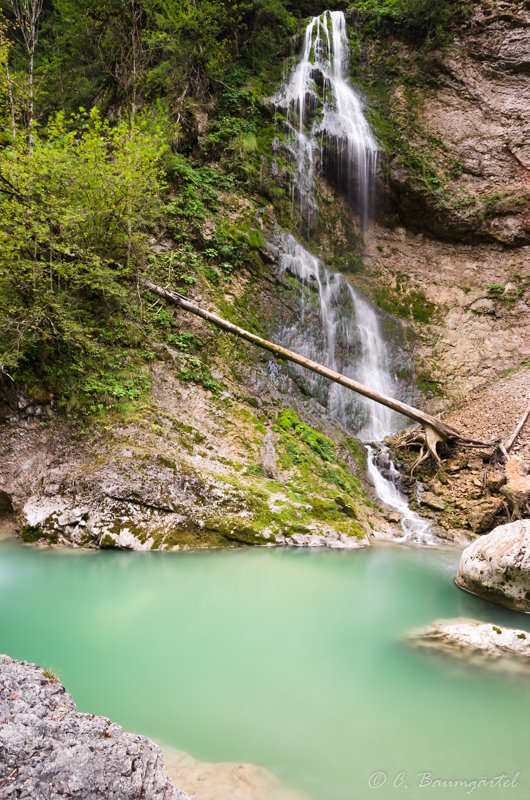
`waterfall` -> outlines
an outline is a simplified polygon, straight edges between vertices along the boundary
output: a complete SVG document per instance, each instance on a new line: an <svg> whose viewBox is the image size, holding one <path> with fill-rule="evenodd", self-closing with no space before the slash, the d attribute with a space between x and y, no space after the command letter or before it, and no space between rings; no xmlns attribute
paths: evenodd
<svg viewBox="0 0 530 800"><path fill-rule="evenodd" d="M327 11L312 18L306 28L301 57L274 98L277 113L283 116L286 146L294 162L294 185L303 213L310 224L317 211L314 195L315 165L321 164L350 195L355 193L361 228L369 217L379 147L364 115L361 98L348 83L349 52L345 18L342 11ZM285 233L281 247L280 272L288 272L301 283L301 316L279 332L282 344L307 357L361 382L386 395L395 396L400 388L392 373L388 348L381 331L377 313L367 300L341 274L332 272L317 258L300 245L291 234ZM346 428L353 431L367 445L368 471L380 499L400 513L404 541L433 543L429 525L411 510L399 489L399 474L389 457L388 448L381 444L380 454L388 463L385 478L377 468L373 444L400 430L405 424L404 418L387 408L299 367L293 367L301 384Z"/></svg>
<svg viewBox="0 0 530 800"><path fill-rule="evenodd" d="M310 222L316 213L314 197L315 164L320 163L339 185L344 187L356 201L362 227L366 223L371 204L378 151L377 142L364 115L361 98L348 82L348 71L350 58L344 13L340 11L326 11L322 15L312 18L306 28L301 57L273 100L277 110L283 115L287 148L294 162L294 188Z"/></svg>
<svg viewBox="0 0 530 800"><path fill-rule="evenodd" d="M302 283L301 304L301 316L293 325L282 330L280 340L297 352L389 395L395 394L395 382L391 375L388 355L375 310L351 285L343 275L326 269L322 262L299 244L292 235L287 233L284 237L283 253L280 257L280 272L288 272ZM344 427L355 430L360 439L367 441L380 441L402 427L403 418L388 408L354 393L340 385L296 367L299 377L310 386L311 392Z"/></svg>
<svg viewBox="0 0 530 800"><path fill-rule="evenodd" d="M280 256L280 273L288 272L301 283L301 313L294 323L279 331L279 338L283 345L306 357L316 361L390 396L395 396L399 387L392 376L388 348L382 335L377 313L367 300L356 291L342 274L329 271L320 260L300 245L290 233L283 235L282 252ZM345 428L355 431L357 437L366 443L368 458L368 472L380 499L401 514L402 540L427 544L433 543L430 526L409 508L406 498L399 491L400 475L391 460L388 448L381 444L380 453L387 462L386 477L382 475L376 464L376 449L371 445L400 430L406 423L405 418L384 406L354 393L345 387L294 365L299 381L307 386L309 393L323 405Z"/></svg>

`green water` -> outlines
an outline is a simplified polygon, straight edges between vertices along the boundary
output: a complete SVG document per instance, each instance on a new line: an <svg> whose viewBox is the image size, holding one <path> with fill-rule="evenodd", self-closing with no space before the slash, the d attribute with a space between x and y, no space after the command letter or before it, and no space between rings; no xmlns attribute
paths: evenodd
<svg viewBox="0 0 530 800"><path fill-rule="evenodd" d="M269 768L289 785L322 800L379 798L466 797L469 789L420 785L419 773L431 773L431 780L477 780L521 773L515 788L480 787L470 793L475 797L530 798L529 734L530 680L451 667L450 663L408 649L396 639L409 629L441 617L468 616L524 628L530 627L530 618L492 606L457 590L453 583L459 552L383 546L355 552L266 549L175 554L41 550L6 541L0 543L0 653L57 668L80 710L106 715L133 732L147 734L207 761L254 761ZM369 788L369 777L380 770L388 776L384 786ZM399 787L391 785L400 772L406 773Z"/></svg>

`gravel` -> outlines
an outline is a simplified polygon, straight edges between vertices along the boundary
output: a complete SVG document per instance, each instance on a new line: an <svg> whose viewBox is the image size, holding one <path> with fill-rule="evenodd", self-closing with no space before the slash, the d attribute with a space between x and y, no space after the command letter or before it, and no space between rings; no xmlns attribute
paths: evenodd
<svg viewBox="0 0 530 800"><path fill-rule="evenodd" d="M523 414L530 404L530 370L525 369L514 373L496 382L475 389L461 406L447 415L444 420L463 434L486 441L495 437L509 437L514 431ZM530 417L512 448L511 452L520 456L526 463L530 462Z"/></svg>

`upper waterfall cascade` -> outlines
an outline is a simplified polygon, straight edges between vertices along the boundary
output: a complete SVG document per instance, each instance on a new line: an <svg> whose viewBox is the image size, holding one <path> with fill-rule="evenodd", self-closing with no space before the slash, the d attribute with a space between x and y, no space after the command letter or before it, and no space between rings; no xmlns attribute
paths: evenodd
<svg viewBox="0 0 530 800"><path fill-rule="evenodd" d="M304 42L300 59L274 98L275 105L285 117L287 144L295 163L295 186L301 200L307 204L309 217L316 210L313 195L316 162L334 162L330 166L339 182L346 185L349 194L356 199L361 223L366 222L371 203L378 152L378 145L364 114L361 97L348 81L350 58L345 16L342 11L328 11L311 19L305 31Z"/></svg>

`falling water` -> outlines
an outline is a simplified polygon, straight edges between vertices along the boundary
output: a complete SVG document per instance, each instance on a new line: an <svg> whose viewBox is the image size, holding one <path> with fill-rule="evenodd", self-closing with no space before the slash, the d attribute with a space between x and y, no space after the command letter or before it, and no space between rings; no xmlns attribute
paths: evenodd
<svg viewBox="0 0 530 800"><path fill-rule="evenodd" d="M368 219L378 151L378 146L364 115L360 97L348 83L349 50L344 12L327 11L311 19L306 29L301 57L275 98L275 105L285 116L286 143L295 163L295 183L301 203L310 221L316 212L314 197L315 164L320 163L335 168L337 183L356 195L361 228ZM302 313L293 325L281 331L281 342L299 353L357 380L386 395L395 396L398 391L397 378L392 377L388 348L381 333L378 317L373 307L350 284L343 275L328 270L321 261L301 246L291 234L284 234L279 269L294 276L302 285ZM300 382L305 382L308 390L344 427L356 431L358 437L367 444L369 474L382 501L400 513L404 540L426 543L432 542L429 525L412 512L399 489L399 475L388 454L388 448L381 444L381 456L388 461L387 478L381 474L375 463L376 451L371 443L380 442L403 427L405 419L384 406L354 393L342 386L296 368Z"/></svg>
<svg viewBox="0 0 530 800"><path fill-rule="evenodd" d="M362 101L347 79L350 58L344 13L340 11L327 11L317 17L313 17L306 28L301 57L274 99L275 106L285 117L286 145L292 156L295 170L294 187L310 221L315 214L314 187L315 168L318 162L327 168L327 172L356 199L361 225L365 223L370 209L378 151L377 142L363 113Z"/></svg>
<svg viewBox="0 0 530 800"><path fill-rule="evenodd" d="M281 337L292 349L313 360L326 363L330 368L354 378L385 394L395 394L395 381L391 378L387 349L380 332L378 318L373 308L351 285L344 276L326 269L322 262L299 244L291 234L285 234L283 252L280 258L280 268L298 279L303 286L301 298L301 316L292 326L282 331ZM356 430L360 438L366 441L380 441L401 427L402 418L391 410L321 377L298 368L301 379L309 383L312 395L328 408L329 412L346 427Z"/></svg>
<svg viewBox="0 0 530 800"><path fill-rule="evenodd" d="M284 345L307 357L359 381L382 393L393 396L397 391L396 380L392 378L388 350L380 329L378 317L374 309L350 284L344 276L326 269L322 262L299 244L290 233L285 234L280 262L280 271L289 273L302 283L301 314L295 323L281 331L280 338ZM310 392L344 427L355 430L358 438L367 443L368 471L378 495L383 502L400 513L404 540L428 544L433 542L429 524L412 511L399 489L399 474L391 460L386 445L381 445L381 455L388 462L387 477L383 476L375 464L376 450L370 443L379 442L401 428L405 422L404 418L386 407L352 392L347 388L294 366L301 380L307 383Z"/></svg>

